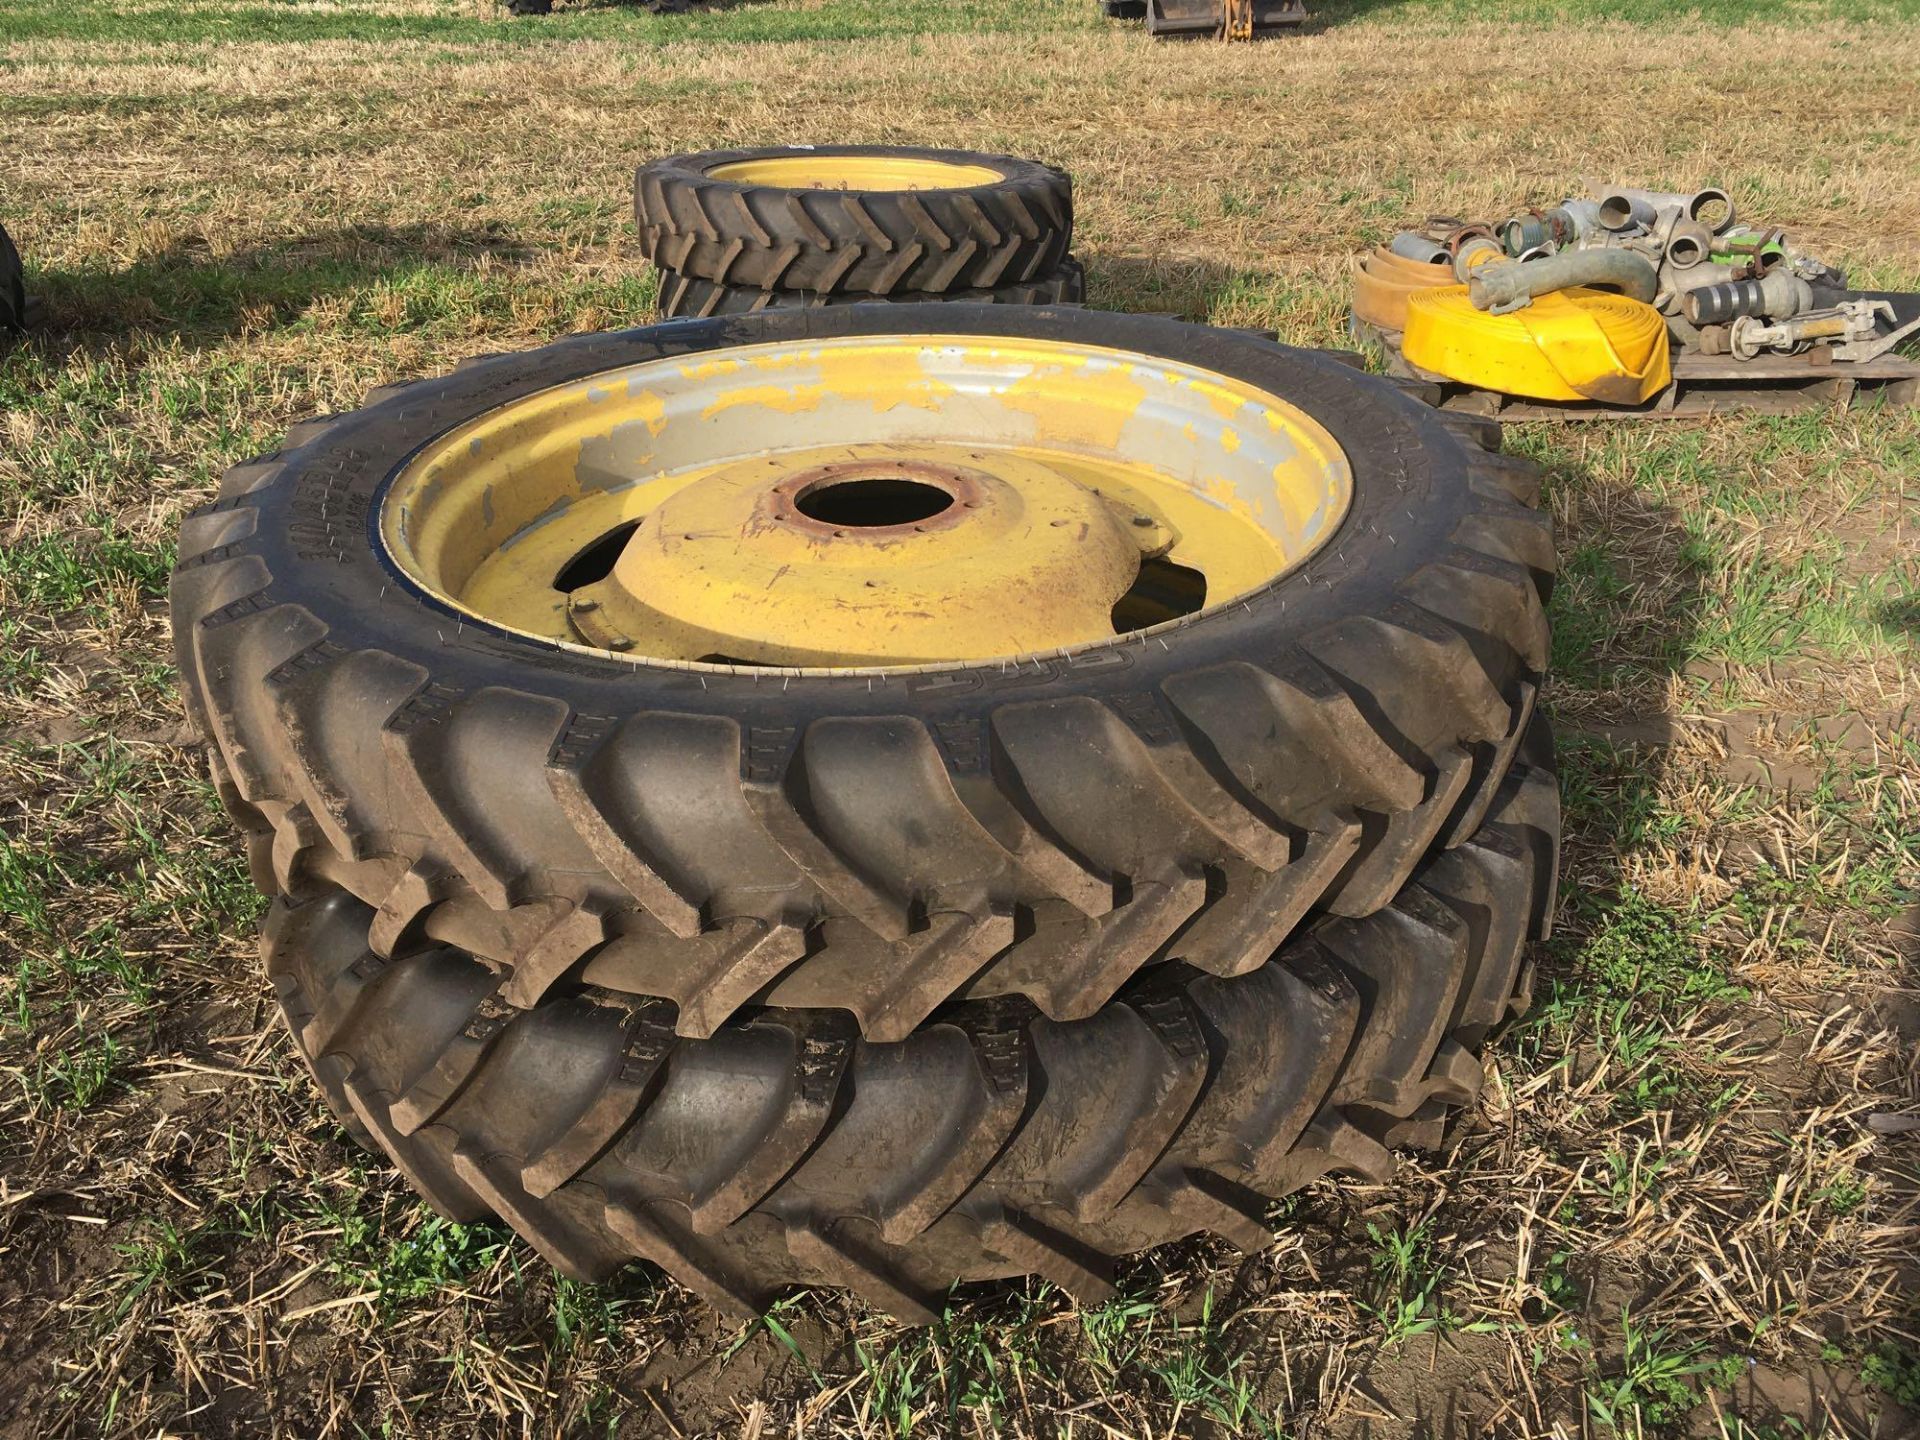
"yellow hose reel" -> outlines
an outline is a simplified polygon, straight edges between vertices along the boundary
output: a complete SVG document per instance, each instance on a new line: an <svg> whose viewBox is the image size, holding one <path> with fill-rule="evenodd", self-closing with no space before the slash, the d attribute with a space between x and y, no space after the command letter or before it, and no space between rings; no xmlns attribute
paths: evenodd
<svg viewBox="0 0 1920 1440"><path fill-rule="evenodd" d="M1651 305L1607 292L1581 287L1540 295L1524 307L1499 316L1474 309L1466 285L1421 288L1407 295L1402 353L1407 362L1419 369L1479 388L1545 400L1596 401L1616 405L1640 405L1664 389L1670 380L1667 326Z"/></svg>

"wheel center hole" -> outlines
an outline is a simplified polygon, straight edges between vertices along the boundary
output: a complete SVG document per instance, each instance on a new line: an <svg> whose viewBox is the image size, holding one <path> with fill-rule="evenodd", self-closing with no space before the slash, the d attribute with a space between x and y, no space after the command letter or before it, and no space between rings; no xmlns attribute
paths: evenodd
<svg viewBox="0 0 1920 1440"><path fill-rule="evenodd" d="M810 489L793 501L800 513L813 520L843 528L873 528L912 524L940 514L955 504L953 495L935 485L890 476L839 480Z"/></svg>

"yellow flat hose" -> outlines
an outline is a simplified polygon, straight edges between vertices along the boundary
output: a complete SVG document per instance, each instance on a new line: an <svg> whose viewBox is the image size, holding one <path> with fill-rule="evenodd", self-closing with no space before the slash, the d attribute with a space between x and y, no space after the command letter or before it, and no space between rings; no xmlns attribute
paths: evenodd
<svg viewBox="0 0 1920 1440"><path fill-rule="evenodd" d="M1456 283L1451 266L1415 261L1395 254L1384 245L1363 256L1356 256L1353 261L1353 311L1359 319L1378 328L1396 333L1406 329L1408 297L1415 292Z"/></svg>
<svg viewBox="0 0 1920 1440"><path fill-rule="evenodd" d="M1619 405L1641 404L1665 388L1670 379L1667 328L1654 307L1615 294L1582 287L1536 297L1530 305L1500 316L1475 310L1464 285L1425 289L1410 296L1402 349L1406 361L1423 370L1484 389L1546 400L1590 400Z"/></svg>

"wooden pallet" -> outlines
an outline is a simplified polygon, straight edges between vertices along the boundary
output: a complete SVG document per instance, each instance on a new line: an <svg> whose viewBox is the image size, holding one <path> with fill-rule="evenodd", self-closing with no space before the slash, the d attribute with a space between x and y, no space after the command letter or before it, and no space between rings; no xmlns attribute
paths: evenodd
<svg viewBox="0 0 1920 1440"><path fill-rule="evenodd" d="M1410 365L1400 354L1400 336L1354 319L1351 324L1356 339L1383 351L1389 374L1405 382L1409 392L1440 409L1511 420L1549 419L1582 420L1677 419L1724 413L1783 414L1868 404L1920 405L1920 363L1891 353L1863 363L1835 362L1818 350L1802 356L1767 356L1744 362L1734 357L1679 353L1671 361L1672 380L1662 392L1638 407L1538 400L1476 388Z"/></svg>

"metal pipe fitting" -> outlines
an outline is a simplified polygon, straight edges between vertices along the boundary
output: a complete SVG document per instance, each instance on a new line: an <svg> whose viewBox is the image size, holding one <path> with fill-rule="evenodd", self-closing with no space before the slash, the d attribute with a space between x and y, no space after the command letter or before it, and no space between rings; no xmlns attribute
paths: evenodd
<svg viewBox="0 0 1920 1440"><path fill-rule="evenodd" d="M1920 321L1920 293L1853 290L1814 281L1811 288L1813 304L1820 308L1836 308L1845 302L1862 300L1882 303L1895 325L1905 327Z"/></svg>
<svg viewBox="0 0 1920 1440"><path fill-rule="evenodd" d="M1731 353L1738 359L1749 360L1768 350L1789 354L1802 351L1821 339L1857 343L1873 338L1878 316L1869 302L1851 302L1833 309L1811 311L1771 323L1754 316L1739 317L1732 324L1729 337Z"/></svg>
<svg viewBox="0 0 1920 1440"><path fill-rule="evenodd" d="M1497 237L1491 227L1484 224L1474 223L1460 226L1449 233L1443 242L1456 257L1469 242L1478 239L1484 239L1494 242L1498 249Z"/></svg>
<svg viewBox="0 0 1920 1440"><path fill-rule="evenodd" d="M1458 243L1453 260L1453 266L1456 277L1466 283L1474 273L1485 266L1508 263L1504 250L1491 236L1477 234L1466 237Z"/></svg>
<svg viewBox="0 0 1920 1440"><path fill-rule="evenodd" d="M1446 265L1451 263L1451 257L1445 247L1414 232L1400 231L1394 235L1388 247L1391 252L1404 258L1419 263Z"/></svg>
<svg viewBox="0 0 1920 1440"><path fill-rule="evenodd" d="M1644 231L1624 232L1611 232L1603 230L1593 236L1579 248L1586 250L1619 250L1639 255L1658 268L1664 261L1664 244L1657 234Z"/></svg>
<svg viewBox="0 0 1920 1440"><path fill-rule="evenodd" d="M1685 269L1699 265L1708 258L1714 236L1706 226L1695 220L1682 220L1674 225L1668 234L1665 252L1666 261L1676 269Z"/></svg>
<svg viewBox="0 0 1920 1440"><path fill-rule="evenodd" d="M1805 281L1783 269L1775 269L1759 279L1739 280L1689 289L1682 298L1682 312L1695 325L1724 324L1741 317L1765 317L1782 320L1810 309L1813 303L1813 290Z"/></svg>
<svg viewBox="0 0 1920 1440"><path fill-rule="evenodd" d="M1469 285L1469 298L1475 308L1499 315L1527 306L1537 296L1577 286L1606 286L1616 288L1633 300L1651 304L1659 290L1659 275L1651 262L1630 251L1609 248L1573 251L1526 263L1508 262L1485 265L1464 276Z"/></svg>
<svg viewBox="0 0 1920 1440"><path fill-rule="evenodd" d="M1670 267L1663 268L1661 278L1666 286L1678 293L1734 280L1739 272L1729 264L1711 261L1677 270Z"/></svg>
<svg viewBox="0 0 1920 1440"><path fill-rule="evenodd" d="M1730 282L1736 277L1736 271L1729 265L1710 261L1698 265L1677 269L1665 262L1659 266L1661 290L1654 304L1668 318L1670 326L1684 326L1688 332L1695 328L1682 317L1685 295L1693 289Z"/></svg>
<svg viewBox="0 0 1920 1440"><path fill-rule="evenodd" d="M1496 227L1498 236L1508 255L1517 258L1527 253L1548 247L1553 237L1545 216L1535 213L1515 217L1502 222Z"/></svg>
<svg viewBox="0 0 1920 1440"><path fill-rule="evenodd" d="M1736 217L1734 204L1729 193L1716 187L1706 187L1694 193L1685 210L1690 219L1705 226L1712 233L1722 233L1734 224Z"/></svg>
<svg viewBox="0 0 1920 1440"><path fill-rule="evenodd" d="M1731 199L1725 191L1710 187L1689 193L1659 192L1627 187L1610 187L1600 198L1600 222L1606 229L1624 230L1635 224L1650 228L1661 211L1676 210L1687 219L1700 222L1716 233L1732 225L1736 215Z"/></svg>
<svg viewBox="0 0 1920 1440"><path fill-rule="evenodd" d="M1561 246L1578 244L1603 231L1599 215L1599 204L1596 200L1570 198L1546 212L1545 218L1555 243Z"/></svg>
<svg viewBox="0 0 1920 1440"><path fill-rule="evenodd" d="M1654 224L1657 214L1655 207L1648 201L1631 192L1610 192L1601 200L1598 215L1601 226L1606 230L1618 232L1634 229L1648 229Z"/></svg>

